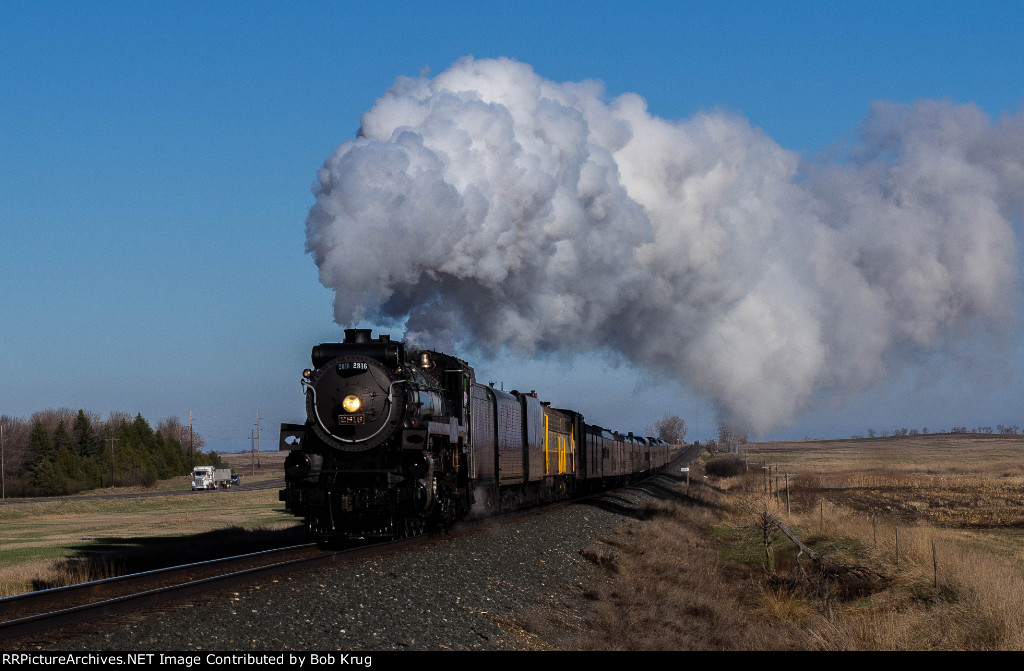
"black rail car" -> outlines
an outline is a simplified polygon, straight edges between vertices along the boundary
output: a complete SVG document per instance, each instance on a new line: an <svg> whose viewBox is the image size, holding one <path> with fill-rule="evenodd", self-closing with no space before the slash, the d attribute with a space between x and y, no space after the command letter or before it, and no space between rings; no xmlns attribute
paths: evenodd
<svg viewBox="0 0 1024 671"><path fill-rule="evenodd" d="M586 423L580 413L543 404L535 393L505 392L476 382L473 369L463 360L436 351L412 350L384 335L374 339L367 329L346 329L344 342L317 345L312 351L312 368L303 371L302 383L306 397L305 424L282 424L280 448L290 451L285 463L286 486L279 495L291 512L304 518L311 532L321 540L362 537L395 537L451 524L467 515L475 502L485 510L505 509L568 497L579 489L593 489L628 480L666 465L670 447L660 441L619 434Z"/></svg>

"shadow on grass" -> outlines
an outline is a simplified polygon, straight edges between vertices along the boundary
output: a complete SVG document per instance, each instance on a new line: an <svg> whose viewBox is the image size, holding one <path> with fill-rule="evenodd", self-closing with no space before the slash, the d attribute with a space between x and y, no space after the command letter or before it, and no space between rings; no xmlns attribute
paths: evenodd
<svg viewBox="0 0 1024 671"><path fill-rule="evenodd" d="M53 580L33 579L32 588L38 590L111 577L244 554L310 542L304 526L298 524L293 527L270 530L247 530L240 527L231 527L188 536L166 537L103 537L81 546L74 554L57 563L58 577Z"/></svg>

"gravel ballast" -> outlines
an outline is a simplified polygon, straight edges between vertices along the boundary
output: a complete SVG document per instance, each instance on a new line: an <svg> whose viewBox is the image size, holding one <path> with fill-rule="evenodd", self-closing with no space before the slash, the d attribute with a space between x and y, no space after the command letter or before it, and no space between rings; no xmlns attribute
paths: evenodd
<svg viewBox="0 0 1024 671"><path fill-rule="evenodd" d="M600 570L582 556L581 550L611 536L648 501L673 495L677 478L663 474L637 486L618 491L590 501L576 503L503 522L497 526L462 535L443 536L428 543L244 587L219 591L208 598L91 626L88 631L41 645L45 648L64 650L184 651L199 650L262 651L313 650L372 651L411 650L543 650L575 648L585 621L587 602L585 594L601 578Z"/></svg>

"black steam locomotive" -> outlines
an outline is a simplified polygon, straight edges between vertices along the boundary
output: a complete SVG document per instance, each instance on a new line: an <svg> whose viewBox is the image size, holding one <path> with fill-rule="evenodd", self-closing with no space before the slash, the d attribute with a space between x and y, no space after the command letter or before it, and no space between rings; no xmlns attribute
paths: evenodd
<svg viewBox="0 0 1024 671"><path fill-rule="evenodd" d="M661 440L618 434L586 423L578 412L550 408L533 393L505 392L476 383L474 371L465 361L436 351L412 350L382 334L374 340L367 329L346 329L343 343L320 344L312 349L312 368L304 371L302 383L306 399L306 423L281 425L280 449L291 451L285 462L286 487L279 495L291 512L304 518L312 534L322 541L347 538L400 537L450 525L468 515L475 504L483 512L510 508L567 497L582 488L595 488L626 481L666 465L670 446Z"/></svg>

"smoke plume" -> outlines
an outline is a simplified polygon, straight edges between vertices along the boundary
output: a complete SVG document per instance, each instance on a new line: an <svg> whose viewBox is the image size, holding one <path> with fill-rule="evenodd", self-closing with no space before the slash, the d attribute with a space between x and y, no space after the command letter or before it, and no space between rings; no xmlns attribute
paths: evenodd
<svg viewBox="0 0 1024 671"><path fill-rule="evenodd" d="M912 105L874 103L853 144L830 161L804 161L738 116L712 110L675 122L651 116L642 97L631 93L609 100L599 81L553 83L516 60L466 60L433 77L400 78L363 116L357 138L343 143L319 170L316 200L307 220L307 243L326 287L336 290L335 321L350 325L361 319L407 320L407 338L441 347L511 348L524 354L609 348L634 364L676 379L713 399L727 418L756 432L784 426L818 394L852 392L880 378L894 359L939 350L974 329L1000 323L1013 312L1018 280L1017 241L1011 222L1021 211L1024 182L1024 118L990 119L976 106L923 100Z"/></svg>

